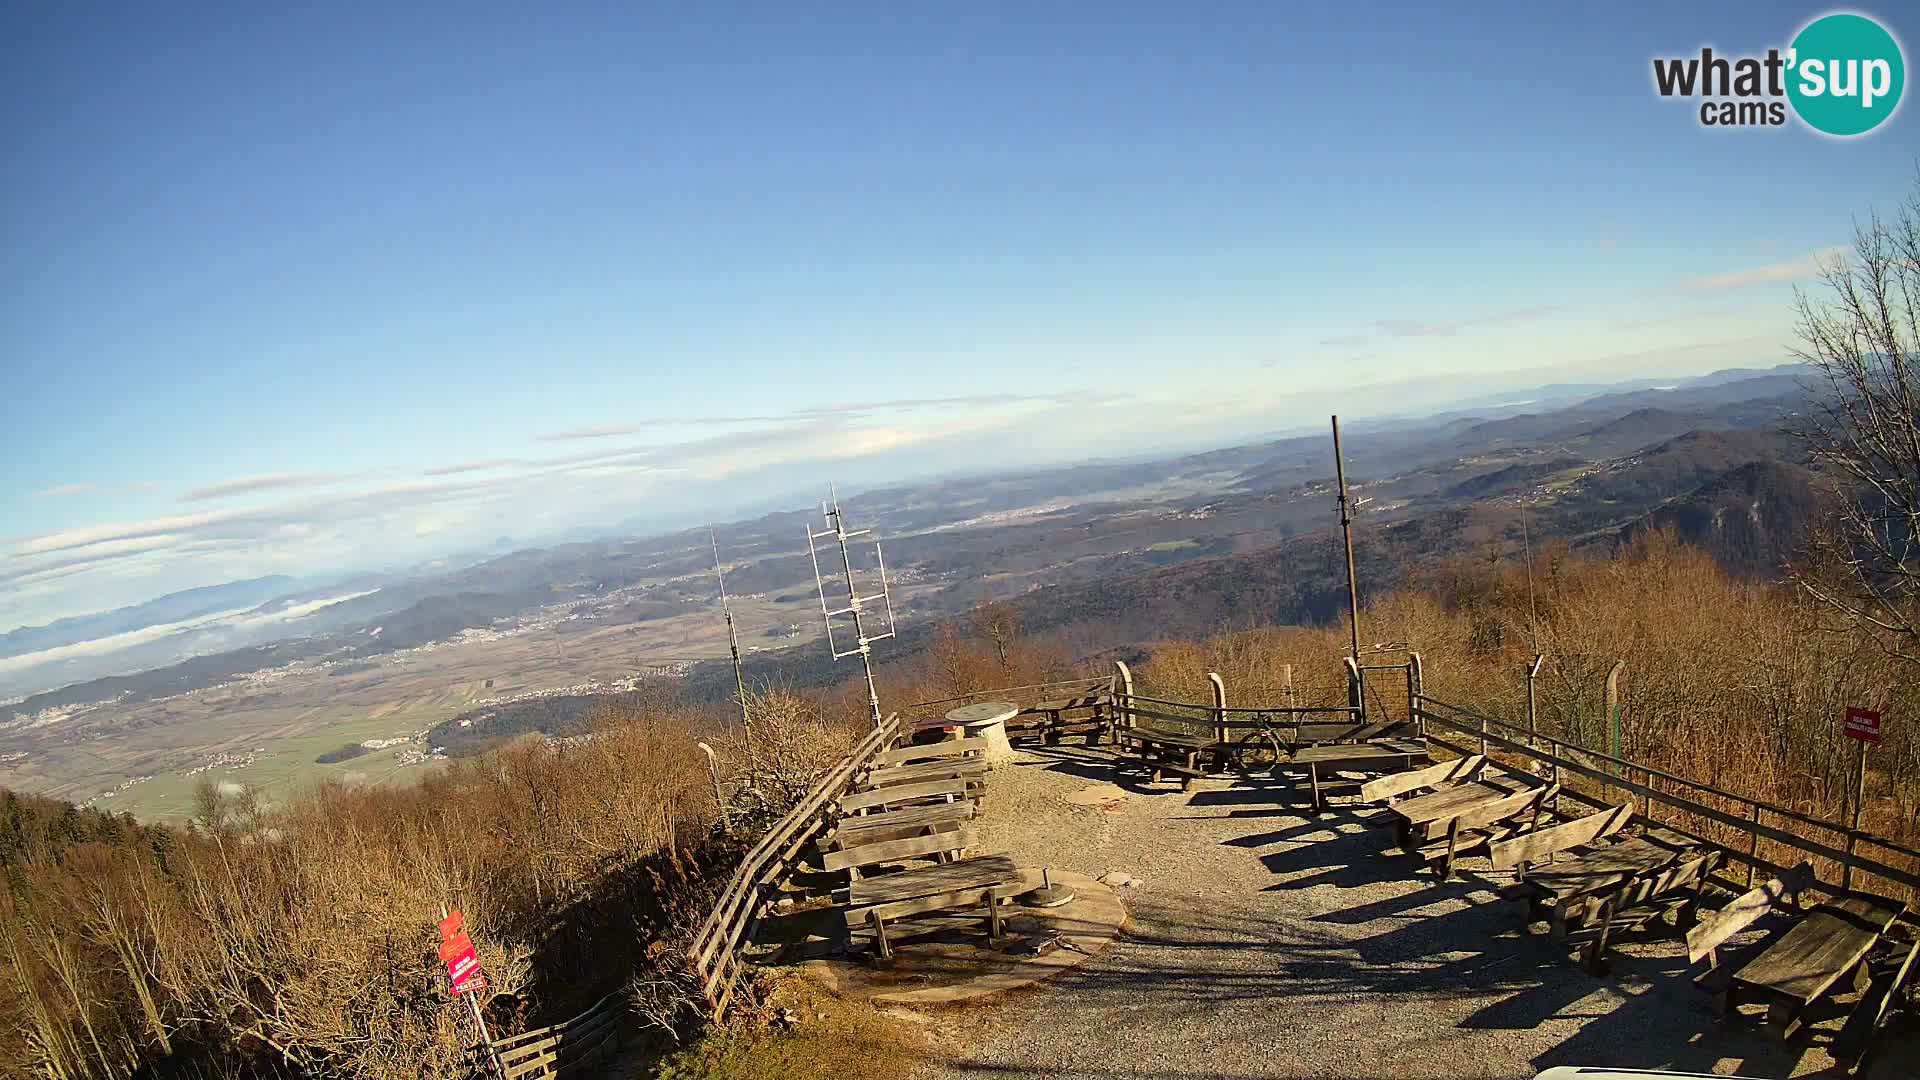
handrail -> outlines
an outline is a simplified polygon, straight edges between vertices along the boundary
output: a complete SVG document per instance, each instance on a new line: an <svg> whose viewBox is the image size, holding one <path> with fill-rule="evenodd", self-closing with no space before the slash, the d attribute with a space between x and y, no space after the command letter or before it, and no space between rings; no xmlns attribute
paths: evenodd
<svg viewBox="0 0 1920 1080"><path fill-rule="evenodd" d="M892 742L901 725L898 712L867 734L848 754L813 785L803 799L776 823L744 857L690 946L690 954L710 1016L717 1020L722 1016L731 997L739 963L738 950L754 924L762 890L784 877L790 864L807 840L825 821L820 812L849 785L857 771Z"/></svg>
<svg viewBox="0 0 1920 1080"><path fill-rule="evenodd" d="M1783 818L1844 835L1852 831L1847 825L1823 819L1783 806L1733 792L1635 761L1590 748L1542 733L1529 733L1525 727L1495 716L1445 702L1423 694L1419 697L1422 703L1441 707L1503 728L1563 748L1701 791L1718 797L1730 799ZM1920 851L1862 833L1860 837L1902 854L1920 858Z"/></svg>
<svg viewBox="0 0 1920 1080"><path fill-rule="evenodd" d="M902 706L901 711L913 710L958 702L989 695L1005 695L1030 690L1048 690L1074 688L1088 688L1101 685L1111 685L1112 676L1100 676L1068 680L1057 680L1011 687L989 689Z"/></svg>
<svg viewBox="0 0 1920 1080"><path fill-rule="evenodd" d="M1547 751L1494 731L1494 724L1525 738L1525 729L1491 716L1422 695L1415 712L1423 719L1564 769L1597 782L1706 819L1747 834L1920 890L1920 875L1864 857L1850 849L1860 840L1903 855L1920 856L1919 852L1874 835L1673 774L1550 736L1534 735L1535 741L1549 743ZM1634 770L1737 803L1748 811L1761 810L1800 824L1836 833L1848 841L1847 850L1759 822L1758 815L1740 817L1676 793L1629 779ZM1748 864L1775 867L1755 855L1714 844L1730 856ZM1618 769L1613 773L1566 758L1567 750ZM1434 711L1427 706L1437 706L1472 722Z"/></svg>

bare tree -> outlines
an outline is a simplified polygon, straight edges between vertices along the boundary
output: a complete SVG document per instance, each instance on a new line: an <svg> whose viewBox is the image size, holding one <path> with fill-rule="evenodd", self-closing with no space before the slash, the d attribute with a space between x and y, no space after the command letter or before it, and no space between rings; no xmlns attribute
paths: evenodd
<svg viewBox="0 0 1920 1080"><path fill-rule="evenodd" d="M1816 371L1815 401L1803 431L1816 460L1831 470L1843 486L1835 513L1813 530L1810 563L1794 576L1807 591L1867 631L1892 654L1920 667L1920 351L1920 182L1891 222L1876 216L1856 229L1850 257L1823 261L1817 295L1797 291L1799 357Z"/></svg>

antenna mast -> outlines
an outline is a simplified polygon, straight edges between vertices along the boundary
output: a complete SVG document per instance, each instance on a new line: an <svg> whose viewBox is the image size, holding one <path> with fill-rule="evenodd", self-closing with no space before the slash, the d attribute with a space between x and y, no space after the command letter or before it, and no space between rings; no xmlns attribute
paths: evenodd
<svg viewBox="0 0 1920 1080"><path fill-rule="evenodd" d="M884 562L879 543L875 540L874 547L880 585L880 592L865 596L859 594L851 561L848 541L869 534L871 530L847 531L835 491L830 485L830 497L821 507L829 528L816 533L809 528L807 532L809 552L813 562L830 652L836 660L856 655L861 658L865 672L872 720L877 728L883 722L871 660L870 643L895 636L894 617ZM845 607L829 609L825 583L828 576L821 573L816 542L828 537L834 538L839 548L848 600ZM855 642L854 648L843 650L835 645L833 637L834 618L842 615L850 616ZM868 635L862 612L875 601L883 603L886 622L886 632Z"/></svg>
<svg viewBox="0 0 1920 1080"><path fill-rule="evenodd" d="M1359 606L1351 526L1351 505L1344 476L1344 465L1340 442L1338 419L1336 414L1332 419L1332 430L1338 492L1338 504L1344 542L1351 620L1351 637L1352 656L1357 666L1360 658Z"/></svg>
<svg viewBox="0 0 1920 1080"><path fill-rule="evenodd" d="M736 678L737 699L741 712L743 735L748 744L748 752L751 756L751 719L748 709L743 669L734 619L730 607L730 600L726 591L715 531L710 528L710 540L713 550L715 571L726 624L733 667Z"/></svg>

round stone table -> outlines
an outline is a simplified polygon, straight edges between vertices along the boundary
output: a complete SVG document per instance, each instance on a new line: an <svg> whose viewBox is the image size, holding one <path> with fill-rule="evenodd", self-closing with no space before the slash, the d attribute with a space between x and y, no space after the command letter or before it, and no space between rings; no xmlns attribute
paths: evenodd
<svg viewBox="0 0 1920 1080"><path fill-rule="evenodd" d="M987 740L983 755L991 769L1014 761L1014 753L1007 735L1005 723L1019 714L1019 705L1005 702L981 702L952 709L946 715L947 722L957 727L962 738L979 737Z"/></svg>

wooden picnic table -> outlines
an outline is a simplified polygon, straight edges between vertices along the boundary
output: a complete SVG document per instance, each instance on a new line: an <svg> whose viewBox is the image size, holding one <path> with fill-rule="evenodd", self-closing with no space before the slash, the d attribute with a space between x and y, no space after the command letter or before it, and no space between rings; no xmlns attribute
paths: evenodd
<svg viewBox="0 0 1920 1080"><path fill-rule="evenodd" d="M929 804L890 811L843 817L829 829L826 841L830 846L846 846L889 839L898 839L970 820L976 816L977 807L970 799L954 802Z"/></svg>
<svg viewBox="0 0 1920 1080"><path fill-rule="evenodd" d="M1637 837L1629 837L1616 843L1600 846L1564 862L1555 862L1545 869L1529 871L1524 883L1540 905L1560 907L1574 898L1607 890L1630 880L1662 869L1677 859L1683 852Z"/></svg>
<svg viewBox="0 0 1920 1080"><path fill-rule="evenodd" d="M1396 824L1402 847L1410 847L1444 834L1449 823L1468 811L1522 791L1527 786L1516 780L1505 780L1484 775L1470 782L1454 784L1429 793L1390 804L1387 808Z"/></svg>
<svg viewBox="0 0 1920 1080"><path fill-rule="evenodd" d="M1824 996L1845 974L1864 971L1862 963L1905 908L1904 903L1864 894L1850 894L1822 903L1731 977L1728 994L1721 1007L1728 1010L1744 1001L1764 1001L1768 1007L1768 1027L1783 1040L1791 1037L1800 1025L1804 1009Z"/></svg>
<svg viewBox="0 0 1920 1080"><path fill-rule="evenodd" d="M1307 767L1312 790L1312 809L1317 813L1326 805L1322 789L1322 774L1343 771L1374 772L1393 772L1410 768L1414 763L1428 760L1430 756L1428 747L1424 740L1398 740L1384 739L1360 744L1313 746L1296 751L1291 758L1291 765Z"/></svg>
<svg viewBox="0 0 1920 1080"><path fill-rule="evenodd" d="M961 776L970 777L984 776L988 769L988 764L982 757L968 757L932 760L908 764L882 767L869 770L862 779L861 786L867 789Z"/></svg>
<svg viewBox="0 0 1920 1080"><path fill-rule="evenodd" d="M1018 878L1019 871L1010 855L988 855L896 873L864 877L851 883L848 896L852 907L864 907L988 886Z"/></svg>

